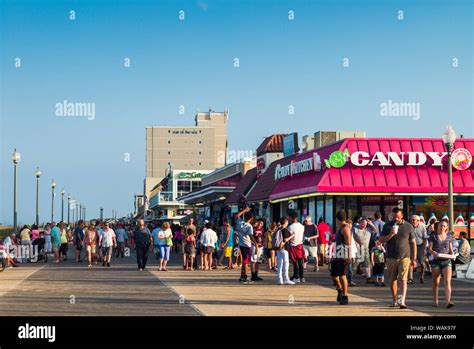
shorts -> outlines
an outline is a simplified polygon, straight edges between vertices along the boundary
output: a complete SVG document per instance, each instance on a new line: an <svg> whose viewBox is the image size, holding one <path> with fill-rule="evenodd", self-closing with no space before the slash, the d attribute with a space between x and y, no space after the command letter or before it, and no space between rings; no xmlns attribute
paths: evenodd
<svg viewBox="0 0 474 349"><path fill-rule="evenodd" d="M53 253L58 253L60 250L60 245L56 245L54 244L53 243L52 248Z"/></svg>
<svg viewBox="0 0 474 349"><path fill-rule="evenodd" d="M243 265L247 265L250 263L251 249L250 247L240 246L239 246L242 258L242 263Z"/></svg>
<svg viewBox="0 0 474 349"><path fill-rule="evenodd" d="M233 246L226 246L224 249L224 255L227 259L228 258L232 257L233 250Z"/></svg>
<svg viewBox="0 0 474 349"><path fill-rule="evenodd" d="M267 259L268 259L272 258L272 254L271 256L272 251L276 251L272 248L266 248L265 250L264 248L264 253Z"/></svg>
<svg viewBox="0 0 474 349"><path fill-rule="evenodd" d="M87 245L86 247L86 251L91 253L94 254L96 253L96 245Z"/></svg>
<svg viewBox="0 0 474 349"><path fill-rule="evenodd" d="M442 270L445 268L452 268L452 264L450 259L435 259L430 262L432 268L437 268L441 270Z"/></svg>
<svg viewBox="0 0 474 349"><path fill-rule="evenodd" d="M318 247L318 253L323 256L325 256L327 248L327 244L318 244L317 249Z"/></svg>
<svg viewBox="0 0 474 349"><path fill-rule="evenodd" d="M82 251L83 247L82 243L77 243L76 246L76 250L78 251Z"/></svg>
<svg viewBox="0 0 474 349"><path fill-rule="evenodd" d="M212 246L203 246L203 252L206 254L212 254L214 252L215 248Z"/></svg>
<svg viewBox="0 0 474 349"><path fill-rule="evenodd" d="M307 255L312 257L315 258L317 257L318 250L317 246L303 245L303 248L305 252Z"/></svg>
<svg viewBox="0 0 474 349"><path fill-rule="evenodd" d="M404 258L397 259L393 258L387 258L386 261L387 266L388 270L388 274L390 278L390 281L393 282L397 280L399 275L400 275L403 281L407 281L408 279L408 275L410 264L410 260L409 256Z"/></svg>
<svg viewBox="0 0 474 349"><path fill-rule="evenodd" d="M68 243L62 243L60 247L60 253L65 254L63 255L67 254L68 248Z"/></svg>
<svg viewBox="0 0 474 349"><path fill-rule="evenodd" d="M258 248L258 250L257 251L255 245L252 245L251 250L251 262L254 263L261 263L262 261L263 251L263 247Z"/></svg>
<svg viewBox="0 0 474 349"><path fill-rule="evenodd" d="M384 275L385 263L375 263L373 267L373 277L383 277Z"/></svg>
<svg viewBox="0 0 474 349"><path fill-rule="evenodd" d="M348 263L347 265L344 259L333 259L331 262L331 276L334 277L344 276L347 275L348 271Z"/></svg>
<svg viewBox="0 0 474 349"><path fill-rule="evenodd" d="M123 241L119 242L117 242L117 246L120 250L121 249L125 248L125 242Z"/></svg>
<svg viewBox="0 0 474 349"><path fill-rule="evenodd" d="M424 265L425 258L426 254L426 250L425 245L417 245L417 253L416 257L419 265L422 266Z"/></svg>

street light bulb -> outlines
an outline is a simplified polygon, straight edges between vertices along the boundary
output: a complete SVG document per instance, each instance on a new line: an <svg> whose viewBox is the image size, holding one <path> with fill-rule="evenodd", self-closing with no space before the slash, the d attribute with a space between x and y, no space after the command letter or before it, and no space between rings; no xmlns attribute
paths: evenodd
<svg viewBox="0 0 474 349"><path fill-rule="evenodd" d="M63 188L61 192L61 194L63 197L65 193L64 188Z"/></svg>
<svg viewBox="0 0 474 349"><path fill-rule="evenodd" d="M39 178L40 177L42 173L39 168L38 166L35 172L36 179L37 178Z"/></svg>
<svg viewBox="0 0 474 349"><path fill-rule="evenodd" d="M446 126L446 130L442 137L445 144L449 144L453 145L454 144L456 139L456 135L451 125Z"/></svg>
<svg viewBox="0 0 474 349"><path fill-rule="evenodd" d="M14 151L12 155L12 160L14 164L17 164L20 160L20 153L15 150L17 149L14 149Z"/></svg>
<svg viewBox="0 0 474 349"><path fill-rule="evenodd" d="M56 184L54 180L52 180L51 187L54 189L56 186Z"/></svg>

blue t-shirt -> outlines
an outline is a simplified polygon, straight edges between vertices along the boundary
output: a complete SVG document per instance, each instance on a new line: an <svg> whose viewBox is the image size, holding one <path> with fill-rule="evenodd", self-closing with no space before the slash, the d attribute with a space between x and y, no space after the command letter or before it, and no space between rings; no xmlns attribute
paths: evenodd
<svg viewBox="0 0 474 349"><path fill-rule="evenodd" d="M84 233L83 229L79 226L77 226L74 231L74 237L73 235L74 241L82 241L84 237Z"/></svg>
<svg viewBox="0 0 474 349"><path fill-rule="evenodd" d="M153 240L155 245L159 245L160 243L158 237L159 232L162 231L161 228L157 227L158 228L153 229L152 234Z"/></svg>

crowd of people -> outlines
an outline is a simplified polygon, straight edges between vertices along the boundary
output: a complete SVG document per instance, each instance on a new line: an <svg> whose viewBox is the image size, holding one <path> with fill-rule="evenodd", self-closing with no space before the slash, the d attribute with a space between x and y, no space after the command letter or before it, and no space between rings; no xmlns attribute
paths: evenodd
<svg viewBox="0 0 474 349"><path fill-rule="evenodd" d="M449 224L446 219L440 221L432 220L425 225L417 215L413 215L409 221L405 220L402 209L393 208L391 220L385 224L379 211L372 218L357 216L352 220L347 218L345 211L339 211L336 216L338 224L336 231L320 216L316 225L308 215L300 223L298 214L295 210L275 222L268 224L265 219L256 217L250 208L246 208L218 225L206 219L198 226L192 217L183 225L166 222L146 222L140 219L134 224L122 222L92 221L87 224L82 219L74 226L64 222L46 224L42 230L35 226L23 226L18 235L12 234L0 240L3 269L12 268L33 259L48 261L48 256L52 256L55 264L67 260L70 246L74 249L75 262L82 263L84 259L90 269L96 266L111 267L112 258L123 258L135 249L138 271L146 270L149 254L153 254L158 261L158 271L168 272L168 264L172 253L178 254L184 271L200 270L209 271L221 268L227 270L240 269L239 283L246 284L263 281L260 271L264 267L276 273L276 282L281 285L291 285L306 283L305 273L310 265L314 272L319 272L321 267L327 266L337 291L336 301L343 306L349 303L349 287L355 287L354 274L361 274L369 284L384 288L387 276L393 300L391 306L406 309L407 285L414 285L414 275L419 269L419 282L424 283L426 274L432 274L433 306L438 306L438 293L440 281L443 276L446 308L455 306L451 299L451 279L455 273L455 264L469 264L471 257L471 250L466 233L461 233L459 242L448 229ZM22 249L23 255L11 253L15 246ZM397 279L401 279L401 291L398 291Z"/></svg>

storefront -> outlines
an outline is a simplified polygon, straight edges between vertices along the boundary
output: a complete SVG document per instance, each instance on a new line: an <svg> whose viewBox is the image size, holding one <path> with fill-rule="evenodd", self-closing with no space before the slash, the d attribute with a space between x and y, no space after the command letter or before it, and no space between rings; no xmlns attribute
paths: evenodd
<svg viewBox="0 0 474 349"><path fill-rule="evenodd" d="M350 219L363 215L373 218L375 212L380 211L385 221L391 219L391 210L397 206L403 209L406 215L415 214L422 214L426 222L433 214L439 219L446 215L447 209L447 156L442 139L349 138L296 156L289 165L276 167L274 173L277 182L270 196L272 205L278 205L282 216L290 209L298 211L301 216L311 215L315 221L321 216L335 228L335 214L338 210L345 209ZM470 219L474 208L474 173L471 155L474 151L474 139L459 139L454 146L460 156L453 157L453 183L455 222L455 231L470 231L470 236L474 238L474 219Z"/></svg>

